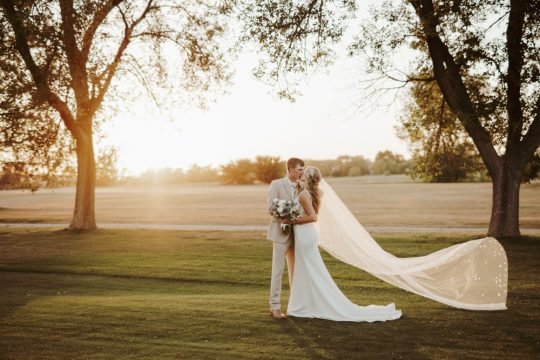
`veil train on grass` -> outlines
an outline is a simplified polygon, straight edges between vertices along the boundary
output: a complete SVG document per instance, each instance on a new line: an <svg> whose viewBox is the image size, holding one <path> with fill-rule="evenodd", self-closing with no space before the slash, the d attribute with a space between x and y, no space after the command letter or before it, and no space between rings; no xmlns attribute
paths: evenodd
<svg viewBox="0 0 540 360"><path fill-rule="evenodd" d="M508 271L507 257L504 248L495 238L487 237L451 246L424 256L403 258L399 258L383 250L359 222L327 182L323 179L320 183L321 188L324 193L319 214L318 224L320 233L319 246L336 258L346 263L361 269L395 286L453 307L471 310L506 310Z"/></svg>

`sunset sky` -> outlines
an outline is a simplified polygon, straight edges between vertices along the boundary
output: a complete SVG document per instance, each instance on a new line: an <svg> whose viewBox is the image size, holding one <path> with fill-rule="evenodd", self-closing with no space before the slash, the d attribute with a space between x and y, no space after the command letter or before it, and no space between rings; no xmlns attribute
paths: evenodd
<svg viewBox="0 0 540 360"><path fill-rule="evenodd" d="M142 100L128 113L119 114L105 125L104 132L107 137L102 144L118 146L120 167L126 169L128 174L139 174L145 170L165 167L186 168L192 164L217 166L241 158L253 158L257 155L279 156L285 159L292 156L314 159L328 159L343 155L362 155L372 160L378 151L387 149L408 156L407 144L397 138L395 129L402 106L405 93L401 94L391 107L358 106L362 95L358 84L363 72L362 62L357 58L347 58L342 51L333 66L307 78L300 89L303 95L294 103L278 99L271 87L254 78L251 72L257 60L255 53L244 52L234 65L235 73L232 86L228 88L228 94L221 96L205 110L183 106L163 114L150 100Z"/></svg>

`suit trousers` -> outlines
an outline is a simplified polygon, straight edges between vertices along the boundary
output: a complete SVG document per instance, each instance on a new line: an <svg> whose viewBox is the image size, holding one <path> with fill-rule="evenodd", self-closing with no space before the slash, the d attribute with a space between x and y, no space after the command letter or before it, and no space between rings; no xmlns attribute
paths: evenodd
<svg viewBox="0 0 540 360"><path fill-rule="evenodd" d="M270 306L271 310L275 310L280 309L281 303L280 298L281 300L282 279L286 261L286 253L288 249L293 243L290 237L286 243L279 243L274 241L273 244L272 270L270 292ZM289 269L289 275L290 273L290 267ZM293 279L288 279L291 281Z"/></svg>

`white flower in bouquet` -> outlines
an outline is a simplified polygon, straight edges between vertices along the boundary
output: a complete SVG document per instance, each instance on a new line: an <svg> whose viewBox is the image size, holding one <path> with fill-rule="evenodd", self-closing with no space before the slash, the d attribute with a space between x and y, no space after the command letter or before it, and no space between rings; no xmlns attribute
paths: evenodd
<svg viewBox="0 0 540 360"><path fill-rule="evenodd" d="M293 221L297 219L300 214L300 208L299 204L295 201L286 200L275 198L272 202L269 209L269 213L274 217L280 220L286 220ZM282 223L281 226L283 232L287 234L291 229L291 225Z"/></svg>

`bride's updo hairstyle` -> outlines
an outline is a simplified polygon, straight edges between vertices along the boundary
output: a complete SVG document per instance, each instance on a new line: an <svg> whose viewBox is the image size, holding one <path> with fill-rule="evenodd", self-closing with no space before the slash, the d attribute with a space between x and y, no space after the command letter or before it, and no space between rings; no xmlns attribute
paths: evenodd
<svg viewBox="0 0 540 360"><path fill-rule="evenodd" d="M320 205L320 195L318 185L321 179L321 173L319 169L312 166L310 166L305 169L304 174L305 178L306 190L310 193L312 201L313 206L316 213L318 213Z"/></svg>

